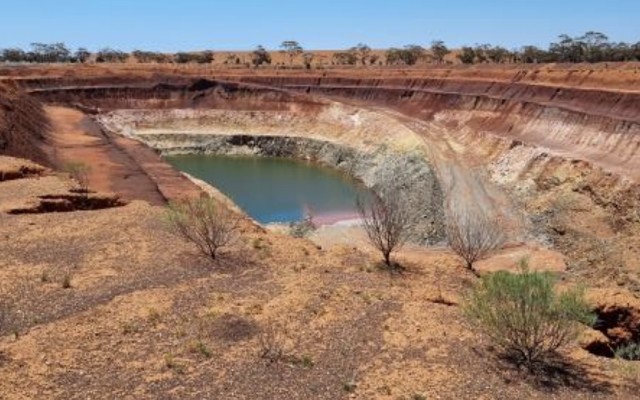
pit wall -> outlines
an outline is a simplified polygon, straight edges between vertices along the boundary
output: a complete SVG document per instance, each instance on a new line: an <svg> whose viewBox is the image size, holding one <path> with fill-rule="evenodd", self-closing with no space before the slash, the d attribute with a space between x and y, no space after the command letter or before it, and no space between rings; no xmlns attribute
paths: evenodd
<svg viewBox="0 0 640 400"><path fill-rule="evenodd" d="M490 79L450 78L443 77L395 78L312 77L260 76L229 76L221 75L216 77L222 81L230 80L250 84L255 84L278 88L301 90L307 92L341 95L347 95L351 98L366 98L370 100L392 99L399 94L405 100L425 101L424 95L439 95L452 98L456 96L480 98L490 100L499 100L501 105L517 102L559 108L569 111L640 122L637 111L640 104L640 92L632 92L628 91L571 87L511 81L499 81ZM453 105L444 103L447 108Z"/></svg>
<svg viewBox="0 0 640 400"><path fill-rule="evenodd" d="M510 82L471 78L394 78L358 79L351 77L219 76L218 79L229 79L250 84L268 85L321 98L331 99L365 107L378 107L397 111L424 124L427 137L430 132L443 133L464 147L468 157L480 160L492 173L492 179L512 192L515 186L543 193L553 186L570 180L598 206L606 208L614 220L630 220L629 215L638 215L640 187L640 92L559 86L514 81Z"/></svg>
<svg viewBox="0 0 640 400"><path fill-rule="evenodd" d="M404 129L392 120L370 112L334 104L317 113L250 111L194 110L144 111L122 110L98 116L97 120L109 131L137 139L165 155L188 154L246 155L284 157L310 161L339 170L360 181L376 193L388 185L403 192L409 205L419 215L412 238L420 244L437 244L445 240L443 194L435 172L427 157L423 142L410 131Z"/></svg>
<svg viewBox="0 0 640 400"><path fill-rule="evenodd" d="M6 155L30 159L39 163L48 165L44 152L40 149L40 145L46 141L50 127L41 103L21 90L12 82L0 83L0 155Z"/></svg>
<svg viewBox="0 0 640 400"><path fill-rule="evenodd" d="M527 215L528 232L537 240L559 250L568 257L568 265L576 274L605 285L615 276L624 287L640 288L640 273L636 262L640 253L640 92L577 88L508 82L450 79L377 79L281 77L257 77L234 77L237 81L274 87L372 109L393 110L410 119L402 119L411 126L420 126L421 133L427 142L437 142L444 136L468 164L481 166L487 170L491 179L510 195L511 201Z"/></svg>
<svg viewBox="0 0 640 400"><path fill-rule="evenodd" d="M34 96L48 103L74 105L99 111L129 108L183 108L280 111L297 110L317 112L324 107L322 97L361 106L390 109L425 122L440 122L449 128L447 134L456 137L465 131L517 141L547 149L550 154L587 161L606 170L640 181L640 119L637 111L640 107L640 92L555 86L517 81L495 81L484 79L433 77L363 79L346 76L314 76L221 75L214 79L199 79L174 76L159 76L145 80L121 77L108 84L108 78L61 80L26 80L22 83Z"/></svg>
<svg viewBox="0 0 640 400"><path fill-rule="evenodd" d="M640 182L640 93L589 89L566 88L522 83L443 79L365 79L339 78L233 77L239 81L276 87L363 105L384 107L424 121L442 122L451 128L448 133L453 137L470 130L475 133L519 141L544 148L555 155L584 160Z"/></svg>

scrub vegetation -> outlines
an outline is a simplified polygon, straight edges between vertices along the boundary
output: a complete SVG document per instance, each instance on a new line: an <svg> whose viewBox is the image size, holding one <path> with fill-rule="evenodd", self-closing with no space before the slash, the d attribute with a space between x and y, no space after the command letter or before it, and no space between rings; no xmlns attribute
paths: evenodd
<svg viewBox="0 0 640 400"><path fill-rule="evenodd" d="M485 275L469 296L464 307L467 316L505 355L532 369L537 363L548 361L560 349L568 345L577 338L581 323L591 326L595 321L595 315L591 312L581 289L571 289L558 293L554 281L554 277L549 273L528 271L526 262L522 262L520 273L501 271Z"/></svg>
<svg viewBox="0 0 640 400"><path fill-rule="evenodd" d="M195 245L201 254L215 261L220 256L220 251L233 245L239 238L239 234L241 217L230 210L212 198L205 196L198 198L178 201L169 205L166 216L170 227L175 233Z"/></svg>
<svg viewBox="0 0 640 400"><path fill-rule="evenodd" d="M464 262L467 269L474 272L474 264L478 261L487 256L489 253L498 249L503 245L506 239L501 227L500 222L497 218L492 219L488 216L482 213L480 209L466 208L456 209L450 208L447 221L447 235L449 243L452 249Z"/></svg>
<svg viewBox="0 0 640 400"><path fill-rule="evenodd" d="M183 65L158 66L154 55L139 53L149 63L119 65L120 55L101 65L2 65L0 89L0 152L0 202L0 391L5 398L94 398L277 399L557 398L634 398L637 394L637 344L640 340L638 180L637 111L639 85L636 64L513 66L448 66L460 52L435 42L414 65L433 61L436 67L403 68L415 55L400 53L397 63L383 71L373 67L386 62L384 52L361 43L345 52L355 67L314 71L317 62L333 62L327 52L307 56L292 42L280 51L244 53L228 59L217 53L209 65L185 56ZM353 214L337 216L309 235L252 222L215 187L173 168L161 157L173 151L300 158L326 164L359 179L379 195L359 202L364 226L356 225ZM60 173L69 160L92 167ZM445 210L451 196L460 201L454 210ZM37 167L15 157L27 158L40 156ZM208 66L229 59L228 69ZM94 54L84 54L85 63L97 62ZM245 185L259 199L264 191ZM254 54L259 68L247 69ZM517 264L524 256L530 259L526 268ZM395 189L379 189L390 181ZM313 68L302 70L305 58Z"/></svg>
<svg viewBox="0 0 640 400"><path fill-rule="evenodd" d="M412 212L401 191L385 188L376 196L366 199L361 196L357 197L356 206L369 241L382 255L385 266L392 269L400 266L393 263L391 258L392 254L400 249L410 238L410 233L415 221L416 213Z"/></svg>

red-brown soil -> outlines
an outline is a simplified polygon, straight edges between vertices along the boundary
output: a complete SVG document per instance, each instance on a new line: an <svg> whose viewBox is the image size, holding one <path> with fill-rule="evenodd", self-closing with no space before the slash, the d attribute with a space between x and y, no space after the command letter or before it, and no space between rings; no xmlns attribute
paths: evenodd
<svg viewBox="0 0 640 400"><path fill-rule="evenodd" d="M127 199L141 199L156 205L164 204L167 198L177 198L181 195L188 196L195 192L193 185L173 169L165 165L153 151L132 140L112 136L100 129L90 118L80 111L71 108L55 107L45 107L46 113L52 125L49 142L45 149L53 163L61 169L69 162L81 162L90 167L89 178L92 189L103 192L120 193Z"/></svg>

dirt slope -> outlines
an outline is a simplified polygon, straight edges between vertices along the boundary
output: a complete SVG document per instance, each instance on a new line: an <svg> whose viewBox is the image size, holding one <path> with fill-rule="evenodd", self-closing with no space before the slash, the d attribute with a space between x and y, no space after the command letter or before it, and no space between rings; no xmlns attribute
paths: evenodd
<svg viewBox="0 0 640 400"><path fill-rule="evenodd" d="M35 99L20 90L11 82L0 83L0 154L6 154L46 163L46 159L39 145L45 141L50 127L41 104Z"/></svg>
<svg viewBox="0 0 640 400"><path fill-rule="evenodd" d="M120 137L111 136L105 132L92 120L79 110L60 107L46 107L45 111L52 125L50 140L45 150L55 165L63 169L66 163L81 162L90 167L88 180L92 189L103 192L119 193L127 200L140 199L156 205L162 205L169 199L175 199L182 196L187 197L200 193L189 181L170 167L165 165L155 153L135 141Z"/></svg>

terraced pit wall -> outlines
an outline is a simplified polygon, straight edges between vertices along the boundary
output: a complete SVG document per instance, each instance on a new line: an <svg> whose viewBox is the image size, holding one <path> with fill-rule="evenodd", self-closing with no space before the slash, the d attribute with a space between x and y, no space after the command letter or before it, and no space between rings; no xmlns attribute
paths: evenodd
<svg viewBox="0 0 640 400"><path fill-rule="evenodd" d="M393 110L424 124L425 137L435 132L449 136L466 148L462 153L476 163L486 165L494 180L509 190L524 183L531 189L544 191L572 180L598 205L605 207L618 219L628 219L640 206L640 91L598 89L582 87L569 87L535 83L466 78L356 79L351 77L222 76L218 78L274 87L347 102L351 104Z"/></svg>

